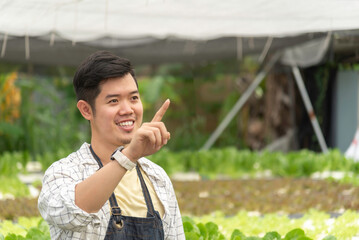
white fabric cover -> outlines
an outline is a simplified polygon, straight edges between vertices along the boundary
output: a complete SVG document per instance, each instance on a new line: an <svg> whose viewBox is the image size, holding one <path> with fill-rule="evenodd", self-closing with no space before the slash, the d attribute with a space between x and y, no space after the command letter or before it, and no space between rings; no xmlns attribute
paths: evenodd
<svg viewBox="0 0 359 240"><path fill-rule="evenodd" d="M155 37L160 38L173 37L191 39L212 39L225 36L239 36L248 37L271 36L281 37L312 32L322 32L340 30L359 29L359 0L302 0L298 1L288 0L227 0L223 1L203 0L105 0L101 1L97 0L0 0L0 33L16 36L36 36L45 35L53 32L64 38L75 42L92 40L107 36L125 38Z"/></svg>
<svg viewBox="0 0 359 240"><path fill-rule="evenodd" d="M136 64L180 62L193 62L240 57L247 54L259 54L268 53L318 38L330 31L334 32L359 29L359 0L275 0L271 1L259 0L227 0L223 1L203 0L101 0L0 0L0 61L17 62L51 65L66 65L77 66L81 60L96 50L105 49L132 60ZM294 58L299 67L303 65L297 49L287 53L284 63L292 64ZM309 63L314 64L320 60L328 46L322 45L317 50L315 61ZM266 49L269 38L271 43Z"/></svg>

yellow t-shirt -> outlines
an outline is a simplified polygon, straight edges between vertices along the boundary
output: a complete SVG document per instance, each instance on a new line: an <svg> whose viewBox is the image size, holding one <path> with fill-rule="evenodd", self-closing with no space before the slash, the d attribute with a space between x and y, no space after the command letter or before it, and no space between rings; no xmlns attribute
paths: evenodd
<svg viewBox="0 0 359 240"><path fill-rule="evenodd" d="M144 197L139 177L138 177L136 168L134 168L130 171L127 171L118 185L114 191L116 198L118 204L121 209L121 214L125 216L140 217L147 217L147 206ZM155 210L159 212L162 220L164 213L164 208L157 195L155 192L154 188L146 173L140 168L143 177L151 197L152 202Z"/></svg>

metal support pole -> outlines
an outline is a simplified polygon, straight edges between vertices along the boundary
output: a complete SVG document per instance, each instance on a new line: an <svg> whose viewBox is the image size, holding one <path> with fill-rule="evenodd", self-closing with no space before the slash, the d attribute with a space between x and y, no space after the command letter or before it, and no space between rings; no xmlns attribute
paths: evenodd
<svg viewBox="0 0 359 240"><path fill-rule="evenodd" d="M292 69L295 79L299 89L306 108L308 114L317 137L321 148L323 153L327 153L328 149L321 130L315 114L311 103L305 87L303 81L302 77L299 70L297 66L293 66Z"/></svg>
<svg viewBox="0 0 359 240"><path fill-rule="evenodd" d="M2 44L1 57L2 59L5 55L5 53L7 42L7 38L8 36L6 32L4 35L3 43Z"/></svg>
<svg viewBox="0 0 359 240"><path fill-rule="evenodd" d="M277 61L279 58L281 54L281 52L277 52L269 61L264 69L257 75L255 79L249 87L239 99L234 106L210 137L204 145L200 150L208 150L214 143L222 133L241 108L251 95L256 88L262 81L265 77L266 75L273 66Z"/></svg>

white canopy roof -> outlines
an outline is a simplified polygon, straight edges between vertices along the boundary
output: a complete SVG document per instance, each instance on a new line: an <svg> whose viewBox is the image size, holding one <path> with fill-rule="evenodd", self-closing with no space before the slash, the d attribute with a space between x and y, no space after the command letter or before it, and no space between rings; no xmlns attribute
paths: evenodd
<svg viewBox="0 0 359 240"><path fill-rule="evenodd" d="M285 37L288 42L277 43L273 40L272 45L278 47L290 45L316 37L318 33L324 33L330 31L337 31L359 29L359 0L302 0L298 1L288 0L227 0L223 1L203 0L102 0L0 0L0 37L1 57L6 60L13 61L28 58L32 61L57 64L66 63L74 64L79 60L73 59L52 61L44 55L59 57L64 54L71 55L75 53L82 59L84 54L99 48L113 49L118 54L126 55L130 58L141 59L138 48L149 57L146 61L154 61L162 56L166 62L171 57L181 59L183 52L193 56L202 51L208 54L224 54L236 56L238 48L238 37L244 38L241 42L244 47L241 51L262 51L268 37L279 39ZM171 51L171 48L181 49L182 55ZM152 49L158 54L150 55ZM197 55L205 58L209 56Z"/></svg>
<svg viewBox="0 0 359 240"><path fill-rule="evenodd" d="M162 38L173 36L181 38L194 39L211 39L226 36L279 36L298 35L303 33L355 29L359 28L359 0L302 0L298 1L288 0L227 0L223 1L203 0L110 0L104 1L92 0L3 0L0 3L0 32L16 36L39 36L55 32L65 39L80 41L87 41L106 36L125 38L153 37Z"/></svg>

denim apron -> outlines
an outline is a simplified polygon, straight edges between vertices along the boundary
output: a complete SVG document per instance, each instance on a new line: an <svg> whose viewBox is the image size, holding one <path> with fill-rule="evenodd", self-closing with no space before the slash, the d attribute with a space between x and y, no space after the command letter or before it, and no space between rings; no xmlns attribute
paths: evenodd
<svg viewBox="0 0 359 240"><path fill-rule="evenodd" d="M137 173L140 180L142 190L145 200L147 207L147 217L145 218L126 216L121 215L121 210L117 203L116 198L113 192L109 199L111 207L111 215L106 234L105 240L164 240L164 234L162 222L159 212L154 209L150 195L142 175L138 163L136 166ZM90 147L91 152L101 168L103 166L98 156L96 155L91 146Z"/></svg>

